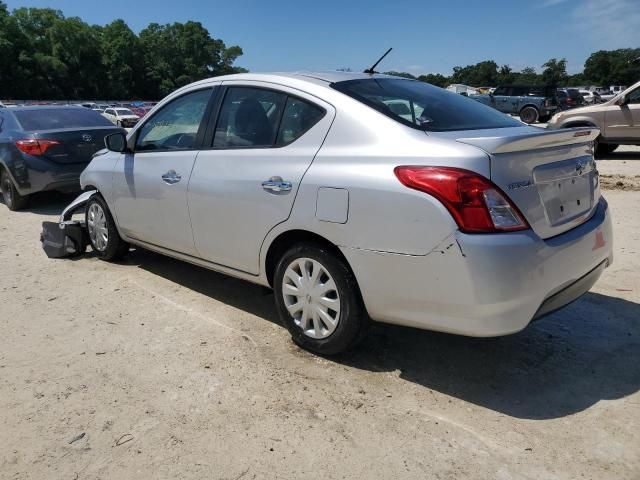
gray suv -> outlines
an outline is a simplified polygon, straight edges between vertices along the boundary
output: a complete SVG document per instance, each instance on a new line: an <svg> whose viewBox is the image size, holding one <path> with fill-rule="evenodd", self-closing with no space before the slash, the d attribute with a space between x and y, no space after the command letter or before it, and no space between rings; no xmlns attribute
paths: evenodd
<svg viewBox="0 0 640 480"><path fill-rule="evenodd" d="M543 87L521 86L511 85L513 86L498 86L493 93L478 95L471 95L470 98L492 107L504 113L518 115L523 122L529 124L536 123L537 121L546 122L555 112L557 108L557 103L555 99L555 89L551 87Z"/></svg>

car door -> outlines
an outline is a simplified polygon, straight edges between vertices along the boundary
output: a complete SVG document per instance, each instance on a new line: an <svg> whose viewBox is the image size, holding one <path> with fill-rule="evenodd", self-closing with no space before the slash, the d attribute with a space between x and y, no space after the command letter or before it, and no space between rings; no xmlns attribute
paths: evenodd
<svg viewBox="0 0 640 480"><path fill-rule="evenodd" d="M605 116L605 137L609 140L632 141L636 141L640 140L640 87L639 87L625 95L626 102L621 105L610 105L606 107Z"/></svg>
<svg viewBox="0 0 640 480"><path fill-rule="evenodd" d="M187 202L187 187L197 153L202 143L214 89L208 87L186 93L170 100L137 129L131 141L135 141L133 152L121 155L115 167L114 180L114 207L120 229L127 237L189 255L196 255Z"/></svg>
<svg viewBox="0 0 640 480"><path fill-rule="evenodd" d="M215 126L209 133L211 148L199 152L190 181L188 197L196 248L201 257L211 262L254 274L259 274L259 255L262 242L271 229L289 217L300 182L322 144L335 114L332 106L312 96L283 86L276 89L273 85L259 82L223 82L224 89Z"/></svg>
<svg viewBox="0 0 640 480"><path fill-rule="evenodd" d="M509 87L498 87L495 91L492 97L493 101L493 107L500 111L504 113L510 113L512 109L510 102L512 101L512 97L510 96L511 88Z"/></svg>

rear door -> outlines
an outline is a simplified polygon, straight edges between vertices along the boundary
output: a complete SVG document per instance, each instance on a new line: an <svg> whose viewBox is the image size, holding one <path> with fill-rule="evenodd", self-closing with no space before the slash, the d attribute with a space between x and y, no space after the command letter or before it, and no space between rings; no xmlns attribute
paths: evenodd
<svg viewBox="0 0 640 480"><path fill-rule="evenodd" d="M267 83L266 82L224 82L224 91L215 125L208 134L208 148L199 152L190 180L188 197L196 248L202 258L215 263L254 274L259 274L259 253L263 240L272 228L289 217L300 182L322 144L335 114L332 106L300 91Z"/></svg>
<svg viewBox="0 0 640 480"><path fill-rule="evenodd" d="M196 255L187 202L187 187L197 153L202 143L206 126L206 113L210 107L214 89L208 87L199 90L191 91L172 100L163 106L136 131L134 152L121 155L116 165L114 173L114 207L119 226L126 236L168 249L190 255Z"/></svg>
<svg viewBox="0 0 640 480"><path fill-rule="evenodd" d="M604 135L608 140L631 141L640 141L640 86L634 90L626 94L627 102L623 105L610 105L606 107L605 116L605 130Z"/></svg>

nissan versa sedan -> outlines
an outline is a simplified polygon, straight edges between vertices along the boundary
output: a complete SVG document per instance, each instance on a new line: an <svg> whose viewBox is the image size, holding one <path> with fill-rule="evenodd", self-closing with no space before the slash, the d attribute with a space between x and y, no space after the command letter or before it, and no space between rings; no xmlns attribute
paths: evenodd
<svg viewBox="0 0 640 480"><path fill-rule="evenodd" d="M0 184L5 205L11 210L19 210L27 206L30 195L36 192L53 190L72 191L80 190L79 177L81 172L87 165L95 152L103 148L105 136L123 130L115 127L101 115L89 109L79 106L30 106L0 110Z"/></svg>
<svg viewBox="0 0 640 480"><path fill-rule="evenodd" d="M101 259L114 260L124 255L132 244L272 288L280 317L298 344L321 355L337 354L356 344L370 320L472 336L498 336L520 331L530 322L573 301L589 289L612 260L612 229L607 202L601 197L592 144L599 132L593 127L550 132L528 126L476 101L421 82L378 74L328 73L240 74L204 80L184 87L164 99L126 137L120 132L106 138L107 149L97 154L80 178L86 192L62 214L84 208L91 245Z"/></svg>

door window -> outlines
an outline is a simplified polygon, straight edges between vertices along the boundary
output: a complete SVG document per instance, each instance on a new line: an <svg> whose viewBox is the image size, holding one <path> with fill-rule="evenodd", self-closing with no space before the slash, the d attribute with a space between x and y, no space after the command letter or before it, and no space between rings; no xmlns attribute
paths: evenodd
<svg viewBox="0 0 640 480"><path fill-rule="evenodd" d="M282 112L287 98L286 94L257 88L239 87L232 87L227 90L216 127L213 144L213 148L254 147L270 147L274 145Z"/></svg>
<svg viewBox="0 0 640 480"><path fill-rule="evenodd" d="M186 150L195 148L197 135L211 94L212 89L205 89L186 94L172 101L163 107L141 127L136 143L136 151L165 150Z"/></svg>
<svg viewBox="0 0 640 480"><path fill-rule="evenodd" d="M627 95L627 103L632 104L640 104L640 88L638 88Z"/></svg>
<svg viewBox="0 0 640 480"><path fill-rule="evenodd" d="M506 87L499 87L493 92L494 96L504 96L508 95L508 88Z"/></svg>

